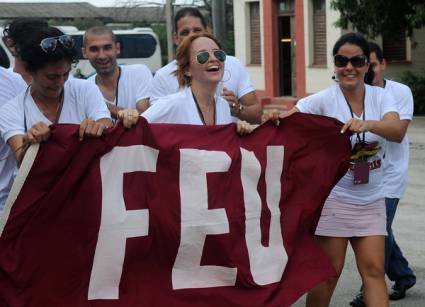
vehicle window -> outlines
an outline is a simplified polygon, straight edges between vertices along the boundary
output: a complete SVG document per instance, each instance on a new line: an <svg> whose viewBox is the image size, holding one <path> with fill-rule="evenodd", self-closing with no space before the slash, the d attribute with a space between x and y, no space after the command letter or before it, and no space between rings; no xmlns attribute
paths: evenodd
<svg viewBox="0 0 425 307"><path fill-rule="evenodd" d="M117 34L116 36L119 42L120 42L121 50L119 58L148 58L152 56L155 52L157 43L155 39L152 35L148 34ZM83 42L83 35L71 35L74 39L75 43L75 47L78 53L78 59L84 59L81 50Z"/></svg>
<svg viewBox="0 0 425 307"><path fill-rule="evenodd" d="M78 54L78 59L84 59L81 49L83 44L83 36L81 35L72 35L73 38L75 43L74 47L76 50Z"/></svg>
<svg viewBox="0 0 425 307"><path fill-rule="evenodd" d="M0 44L0 66L4 67L5 68L9 68L10 66L10 61L8 57L6 52L2 46Z"/></svg>
<svg viewBox="0 0 425 307"><path fill-rule="evenodd" d="M156 45L157 43L153 36L149 34L139 34L135 35L129 34L118 34L117 37L120 43L121 47L121 52L119 58L147 58L151 57L154 53L156 49Z"/></svg>

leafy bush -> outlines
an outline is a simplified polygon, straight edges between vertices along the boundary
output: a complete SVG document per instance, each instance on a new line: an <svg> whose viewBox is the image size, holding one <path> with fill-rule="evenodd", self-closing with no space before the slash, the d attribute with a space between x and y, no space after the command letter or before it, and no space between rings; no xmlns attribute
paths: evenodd
<svg viewBox="0 0 425 307"><path fill-rule="evenodd" d="M407 85L411 88L413 96L414 102L414 115L425 115L425 70L420 73L413 73L409 71L404 72L401 77L403 83Z"/></svg>

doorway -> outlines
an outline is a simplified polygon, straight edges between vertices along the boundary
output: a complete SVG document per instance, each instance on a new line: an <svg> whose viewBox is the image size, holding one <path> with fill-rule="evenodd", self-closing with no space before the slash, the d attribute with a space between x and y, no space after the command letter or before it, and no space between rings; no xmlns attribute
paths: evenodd
<svg viewBox="0 0 425 307"><path fill-rule="evenodd" d="M294 16L278 16L279 54L279 92L280 96L295 96L295 84L296 86L295 77L295 51L294 28Z"/></svg>

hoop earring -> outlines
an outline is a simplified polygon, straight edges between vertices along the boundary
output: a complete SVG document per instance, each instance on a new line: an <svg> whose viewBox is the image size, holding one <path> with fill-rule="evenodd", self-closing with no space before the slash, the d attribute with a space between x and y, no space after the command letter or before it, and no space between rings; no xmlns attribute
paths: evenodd
<svg viewBox="0 0 425 307"><path fill-rule="evenodd" d="M222 79L219 82L216 89L216 96L222 96L223 89L224 87L224 83L230 80L231 78L231 74L229 70L225 69L223 75Z"/></svg>

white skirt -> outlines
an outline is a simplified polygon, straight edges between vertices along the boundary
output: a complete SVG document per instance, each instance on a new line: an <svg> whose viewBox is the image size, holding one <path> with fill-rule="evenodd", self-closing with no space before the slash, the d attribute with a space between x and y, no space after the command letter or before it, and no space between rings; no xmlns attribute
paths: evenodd
<svg viewBox="0 0 425 307"><path fill-rule="evenodd" d="M332 237L363 237L377 235L387 235L386 228L386 213L385 200L381 199L375 202L365 205L359 205L343 203L329 198L325 203L315 233L316 235Z"/></svg>

